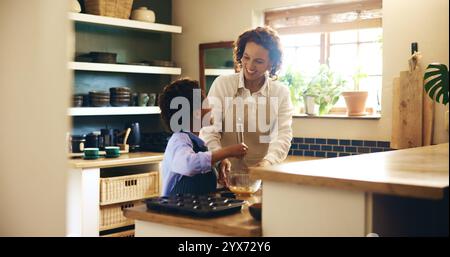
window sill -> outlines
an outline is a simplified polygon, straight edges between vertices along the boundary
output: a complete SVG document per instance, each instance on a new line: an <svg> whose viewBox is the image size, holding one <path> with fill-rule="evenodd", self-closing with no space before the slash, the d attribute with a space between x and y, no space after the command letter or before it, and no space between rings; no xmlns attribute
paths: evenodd
<svg viewBox="0 0 450 257"><path fill-rule="evenodd" d="M349 116L345 114L335 114L337 113L322 115L310 115L297 113L293 115L293 118L298 118L317 119L343 119L370 120L377 120L381 119L381 115L379 114L373 114L362 116Z"/></svg>

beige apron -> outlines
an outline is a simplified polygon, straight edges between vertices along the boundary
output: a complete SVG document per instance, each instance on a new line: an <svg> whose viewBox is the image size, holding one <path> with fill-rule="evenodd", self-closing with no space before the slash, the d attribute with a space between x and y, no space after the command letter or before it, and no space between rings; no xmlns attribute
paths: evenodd
<svg viewBox="0 0 450 257"><path fill-rule="evenodd" d="M270 122L269 117L270 119L269 86L269 81L266 82L268 83L266 87L267 93L265 97L265 101L259 104L256 96L256 101L244 105L244 109L242 123L238 121L238 113L235 103L224 110L224 118L222 126L222 131L221 144L223 147L239 143L239 133L237 132L239 128L238 124L243 124L243 141L249 147L246 155L243 159L233 158L229 158L231 165L231 172L240 171L247 171L249 167L256 165L259 162L261 162L268 152L269 142L261 142L261 138L269 136L269 131L265 132L259 127L258 112L261 108L266 108L265 121L260 121L266 123ZM256 124L252 128L253 132L249 132L249 113L248 108L252 105L256 109L256 113L250 113L250 115L255 115ZM232 121L233 132L228 132L225 130L227 117ZM239 96L239 90L234 97L235 99ZM240 90L246 90L243 88L237 89ZM240 116L242 118L242 111Z"/></svg>

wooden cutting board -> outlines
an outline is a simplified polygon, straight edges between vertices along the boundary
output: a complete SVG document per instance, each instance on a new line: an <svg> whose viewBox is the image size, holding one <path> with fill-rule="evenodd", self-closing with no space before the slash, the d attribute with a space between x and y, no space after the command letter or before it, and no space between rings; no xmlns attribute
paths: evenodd
<svg viewBox="0 0 450 257"><path fill-rule="evenodd" d="M412 71L401 71L399 78L394 78L393 89L392 131L391 142L391 148L397 149L401 149L422 146L423 101L423 80L422 69L417 68Z"/></svg>
<svg viewBox="0 0 450 257"><path fill-rule="evenodd" d="M434 109L435 103L428 95L425 91L425 89L423 89L423 122L422 127L423 125L422 140L422 145L425 146L431 145L433 140L433 133L434 125L433 127L434 119Z"/></svg>

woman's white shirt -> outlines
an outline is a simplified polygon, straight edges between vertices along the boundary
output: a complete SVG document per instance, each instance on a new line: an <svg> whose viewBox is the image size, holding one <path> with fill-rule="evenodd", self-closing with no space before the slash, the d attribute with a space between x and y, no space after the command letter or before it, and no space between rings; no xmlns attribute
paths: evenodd
<svg viewBox="0 0 450 257"><path fill-rule="evenodd" d="M291 101L289 89L280 82L271 80L267 73L264 85L263 85L260 90L251 94L249 90L244 86L244 76L242 72L230 75L222 75L215 79L208 94L208 100L212 107L212 112L214 119L214 125L203 127L200 131L200 138L204 140L209 149L213 151L221 148L221 133L223 128L224 114L228 105L228 101L237 97L247 98L252 97L256 99L265 99L270 101L270 138L266 140L269 144L268 151L264 159L268 161L272 164L280 163L285 159L290 149L292 137L292 123L293 107ZM253 116L249 115L249 119L256 119L256 115ZM248 122L256 122L256 120L251 120Z"/></svg>

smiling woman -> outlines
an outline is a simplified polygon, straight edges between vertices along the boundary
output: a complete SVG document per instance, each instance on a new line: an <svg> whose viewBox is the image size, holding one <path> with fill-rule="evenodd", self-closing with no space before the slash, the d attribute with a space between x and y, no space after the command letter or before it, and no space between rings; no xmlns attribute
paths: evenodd
<svg viewBox="0 0 450 257"><path fill-rule="evenodd" d="M234 43L234 61L239 73L219 76L213 83L208 94L208 98L213 99L212 108L214 119L214 125L200 130L200 136L206 143L210 151L237 143L239 133L243 133L241 138L249 148L247 154L244 159L224 159L220 165L220 174L224 179L228 171L240 173L246 173L249 166L266 166L282 162L286 157L292 140L292 119L293 109L288 88L276 80L282 61L282 51L279 38L276 32L268 27L260 27L243 32Z"/></svg>

